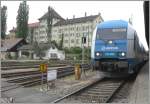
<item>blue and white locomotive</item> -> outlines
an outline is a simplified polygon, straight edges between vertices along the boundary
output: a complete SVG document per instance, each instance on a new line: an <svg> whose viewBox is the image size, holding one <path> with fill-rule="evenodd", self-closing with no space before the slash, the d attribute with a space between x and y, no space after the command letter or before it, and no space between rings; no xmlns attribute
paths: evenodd
<svg viewBox="0 0 150 104"><path fill-rule="evenodd" d="M93 33L92 44L91 50L91 54L92 64L94 69L99 70L110 75L117 74L117 75L121 74L126 75L132 74L136 72L137 72L138 69L137 66L140 63L144 61L143 53L144 55L145 50L143 46L139 40L138 36L135 30L129 23L123 20L112 20L110 21L103 22L97 25Z"/></svg>

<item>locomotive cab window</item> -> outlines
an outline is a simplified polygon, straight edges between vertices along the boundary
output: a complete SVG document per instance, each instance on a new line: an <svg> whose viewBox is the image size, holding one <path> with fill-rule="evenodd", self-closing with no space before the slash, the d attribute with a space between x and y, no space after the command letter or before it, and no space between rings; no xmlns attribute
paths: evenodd
<svg viewBox="0 0 150 104"><path fill-rule="evenodd" d="M126 39L127 37L127 33L126 28L116 28L112 29L97 29L96 38L97 40L102 39L107 39L105 40L110 39Z"/></svg>

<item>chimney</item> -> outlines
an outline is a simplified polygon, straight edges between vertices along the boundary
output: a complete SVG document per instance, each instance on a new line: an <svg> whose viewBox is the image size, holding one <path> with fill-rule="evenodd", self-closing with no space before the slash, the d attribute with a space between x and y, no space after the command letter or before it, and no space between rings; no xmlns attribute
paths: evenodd
<svg viewBox="0 0 150 104"><path fill-rule="evenodd" d="M73 20L75 17L75 15L73 15Z"/></svg>
<svg viewBox="0 0 150 104"><path fill-rule="evenodd" d="M86 18L87 14L85 11L85 16Z"/></svg>
<svg viewBox="0 0 150 104"><path fill-rule="evenodd" d="M101 15L100 11L98 14L99 15Z"/></svg>
<svg viewBox="0 0 150 104"><path fill-rule="evenodd" d="M65 19L68 20L68 17Z"/></svg>

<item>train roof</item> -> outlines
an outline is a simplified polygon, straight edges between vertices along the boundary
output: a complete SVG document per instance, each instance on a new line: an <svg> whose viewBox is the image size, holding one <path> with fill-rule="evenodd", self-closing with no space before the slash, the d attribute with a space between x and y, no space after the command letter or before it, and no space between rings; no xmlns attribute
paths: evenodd
<svg viewBox="0 0 150 104"><path fill-rule="evenodd" d="M123 20L109 20L111 21L106 21L101 23L97 25L97 28L127 28L128 26L128 22Z"/></svg>

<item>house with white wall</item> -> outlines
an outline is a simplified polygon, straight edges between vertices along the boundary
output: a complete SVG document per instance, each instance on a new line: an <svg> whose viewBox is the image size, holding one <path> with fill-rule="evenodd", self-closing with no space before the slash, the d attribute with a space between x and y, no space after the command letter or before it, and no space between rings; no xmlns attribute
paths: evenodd
<svg viewBox="0 0 150 104"><path fill-rule="evenodd" d="M54 45L50 45L47 43L40 43L39 45L38 43L38 47L42 50L42 59L54 59L65 60L65 52L61 50L58 50ZM39 55L36 54L35 50L35 46L30 44L26 45L25 45L19 48L18 47L19 54L19 58L23 58L34 59L38 59L40 58Z"/></svg>

